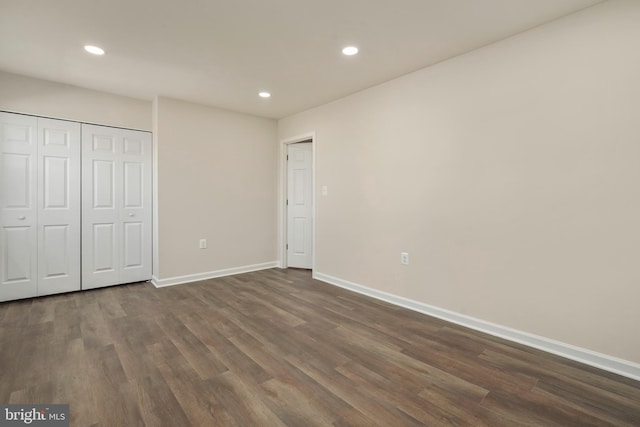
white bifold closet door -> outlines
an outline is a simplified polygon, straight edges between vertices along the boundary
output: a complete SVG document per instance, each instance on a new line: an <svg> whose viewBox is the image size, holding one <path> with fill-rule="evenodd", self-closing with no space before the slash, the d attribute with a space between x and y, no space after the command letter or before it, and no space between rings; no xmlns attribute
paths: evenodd
<svg viewBox="0 0 640 427"><path fill-rule="evenodd" d="M79 290L81 286L80 268L81 236L81 203L80 199L81 175L80 124L75 122L38 118L38 249L38 295L44 295Z"/></svg>
<svg viewBox="0 0 640 427"><path fill-rule="evenodd" d="M82 186L82 288L87 289L151 279L152 212L151 199L152 179L151 133L145 132L82 124L82 154L83 159Z"/></svg>
<svg viewBox="0 0 640 427"><path fill-rule="evenodd" d="M0 186L0 301L10 300L71 291L80 289L80 123L9 113L0 113L0 175L2 179Z"/></svg>

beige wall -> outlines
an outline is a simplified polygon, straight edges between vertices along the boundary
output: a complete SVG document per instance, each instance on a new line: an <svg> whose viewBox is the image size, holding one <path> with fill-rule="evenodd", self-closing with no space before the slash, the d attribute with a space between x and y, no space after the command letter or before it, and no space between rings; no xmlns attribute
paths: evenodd
<svg viewBox="0 0 640 427"><path fill-rule="evenodd" d="M150 131L152 122L151 117L151 102L106 93L28 77L0 71L0 110L92 123Z"/></svg>
<svg viewBox="0 0 640 427"><path fill-rule="evenodd" d="M160 280L276 261L277 171L277 121L161 97L156 99L154 108L157 149L158 195L159 270L156 275ZM200 238L208 238L208 249L202 250L197 247Z"/></svg>
<svg viewBox="0 0 640 427"><path fill-rule="evenodd" d="M280 141L309 131L316 131L317 223L316 272L559 341L640 363L640 343L637 330L640 320L640 98L640 1L610 2L343 99L279 121ZM409 251L411 264L403 267L399 261L401 251ZM328 185L328 196L319 195L322 185Z"/></svg>

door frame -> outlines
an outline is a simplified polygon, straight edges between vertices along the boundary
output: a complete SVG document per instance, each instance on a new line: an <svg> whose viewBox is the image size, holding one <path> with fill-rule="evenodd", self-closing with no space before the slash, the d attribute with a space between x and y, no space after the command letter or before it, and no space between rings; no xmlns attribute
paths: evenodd
<svg viewBox="0 0 640 427"><path fill-rule="evenodd" d="M314 131L288 138L280 141L280 187L279 207L278 211L280 232L278 234L278 256L280 268L288 268L287 252L286 247L288 238L287 231L288 226L287 203L286 205L288 190L287 186L288 182L287 154L289 144L307 142L311 141L312 147L312 238L313 242L312 247L312 265L311 267L312 275L315 270L316 248L316 136Z"/></svg>

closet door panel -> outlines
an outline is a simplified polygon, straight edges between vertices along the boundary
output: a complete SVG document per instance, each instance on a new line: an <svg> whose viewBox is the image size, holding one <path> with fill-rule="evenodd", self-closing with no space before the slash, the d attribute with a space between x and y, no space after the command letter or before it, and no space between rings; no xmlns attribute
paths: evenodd
<svg viewBox="0 0 640 427"><path fill-rule="evenodd" d="M70 245L70 225L48 225L42 227L42 245L41 252L40 277L46 280L67 277L71 276L71 268L75 262L70 254L71 250ZM80 284L78 279L77 286L78 290ZM38 289L43 290L41 285Z"/></svg>
<svg viewBox="0 0 640 427"><path fill-rule="evenodd" d="M33 157L31 154L27 153L5 151L3 154L3 179L4 199L3 207L14 211L23 210L30 210L32 206L32 199L33 183L32 179Z"/></svg>
<svg viewBox="0 0 640 427"><path fill-rule="evenodd" d="M70 187L71 183L69 182L70 174L70 160L68 157L54 156L49 156L45 155L42 160L43 170L43 194L42 206L43 210L69 209L70 203Z"/></svg>
<svg viewBox="0 0 640 427"><path fill-rule="evenodd" d="M21 287L34 278L32 272L33 260L31 244L33 227L29 226L3 226L2 247L5 257L3 265L3 285L19 284Z"/></svg>
<svg viewBox="0 0 640 427"><path fill-rule="evenodd" d="M38 275L38 295L43 295L80 290L80 246L81 242L80 201L81 174L80 135L80 123L42 118L38 118Z"/></svg>
<svg viewBox="0 0 640 427"><path fill-rule="evenodd" d="M124 235L124 260L123 267L125 270L129 270L143 267L144 265L143 256L144 248L144 234L143 230L144 226L142 222L126 222L123 227Z"/></svg>
<svg viewBox="0 0 640 427"><path fill-rule="evenodd" d="M90 125L82 125L83 155L83 289L147 280L151 278L151 158L151 133Z"/></svg>
<svg viewBox="0 0 640 427"><path fill-rule="evenodd" d="M122 130L123 141L121 179L122 185L120 194L122 206L121 216L122 226L122 267L121 278L123 283L149 280L151 276L151 258L152 231L151 224L152 212L151 189L152 181L151 166L152 159L151 152L152 146L151 135L145 132Z"/></svg>
<svg viewBox="0 0 640 427"><path fill-rule="evenodd" d="M36 200L37 178L37 119L34 117L8 113L0 113L0 190L0 301L31 297L37 295L37 204Z"/></svg>
<svg viewBox="0 0 640 427"><path fill-rule="evenodd" d="M119 154L117 149L120 141L119 129L82 124L82 160L83 164L82 175L82 226L83 230L82 239L82 288L87 289L112 285L119 283L119 264L117 255L119 243L119 213L120 207L116 193L118 185L118 160Z"/></svg>
<svg viewBox="0 0 640 427"><path fill-rule="evenodd" d="M93 269L98 275L102 275L110 273L117 274L118 267L117 256L117 249L118 243L116 239L116 224L112 223L98 223L94 224L91 236L92 242L92 260Z"/></svg>

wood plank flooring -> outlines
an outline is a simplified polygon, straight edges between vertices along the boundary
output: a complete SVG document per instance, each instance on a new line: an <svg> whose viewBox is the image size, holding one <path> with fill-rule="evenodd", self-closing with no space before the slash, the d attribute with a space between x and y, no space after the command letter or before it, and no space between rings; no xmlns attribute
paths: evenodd
<svg viewBox="0 0 640 427"><path fill-rule="evenodd" d="M309 271L275 269L160 289L143 283L0 304L0 403L70 403L71 426L497 426L640 426L640 383L337 288L311 279Z"/></svg>

